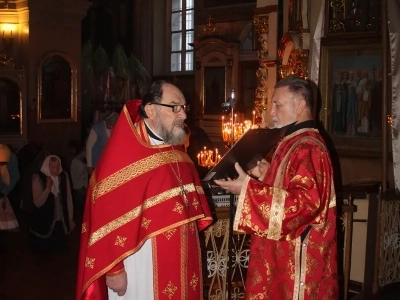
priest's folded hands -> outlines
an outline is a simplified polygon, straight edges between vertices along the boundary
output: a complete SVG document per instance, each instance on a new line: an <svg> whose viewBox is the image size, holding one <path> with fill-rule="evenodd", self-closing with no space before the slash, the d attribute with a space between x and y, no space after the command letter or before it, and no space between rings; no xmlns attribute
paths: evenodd
<svg viewBox="0 0 400 300"><path fill-rule="evenodd" d="M125 270L124 270L116 275L107 275L106 278L106 283L107 287L108 287L120 296L122 296L126 293L127 287L127 274Z"/></svg>

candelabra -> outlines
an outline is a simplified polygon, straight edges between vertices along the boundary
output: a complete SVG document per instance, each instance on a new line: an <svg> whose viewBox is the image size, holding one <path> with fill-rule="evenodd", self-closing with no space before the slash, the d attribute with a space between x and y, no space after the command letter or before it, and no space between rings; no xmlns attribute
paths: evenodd
<svg viewBox="0 0 400 300"><path fill-rule="evenodd" d="M197 155L198 165L201 166L210 168L214 166L221 160L221 156L218 151L218 149L215 149L215 151L211 150L207 150L207 149L205 146L203 151L202 151Z"/></svg>
<svg viewBox="0 0 400 300"><path fill-rule="evenodd" d="M253 120L244 120L243 122L239 122L237 114L234 114L235 98L234 90L231 91L231 97L221 104L221 109L223 114L222 119L222 126L221 130L222 138L225 148L230 149L249 129L251 129L255 123L255 111L253 111ZM197 156L198 160L198 165L201 166L210 168L214 166L219 162L221 158L218 152L218 149L215 149L215 154L213 150L208 150L207 151L205 147L203 152L202 150ZM226 122L224 115L230 115L230 120Z"/></svg>
<svg viewBox="0 0 400 300"><path fill-rule="evenodd" d="M251 129L253 124L250 120L246 120L242 123L237 122L237 117L236 114L233 122L231 118L230 122L225 122L224 117L223 115L222 120L222 138L224 143L227 148L229 148L240 139L243 135L245 133L250 129Z"/></svg>

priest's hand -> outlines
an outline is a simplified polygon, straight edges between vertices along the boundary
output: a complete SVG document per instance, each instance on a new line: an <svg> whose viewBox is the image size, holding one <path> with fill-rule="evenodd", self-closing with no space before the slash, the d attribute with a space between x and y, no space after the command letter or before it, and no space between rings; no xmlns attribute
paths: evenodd
<svg viewBox="0 0 400 300"><path fill-rule="evenodd" d="M266 172L270 165L270 163L264 159L261 159L263 160L257 162L257 166L250 171L249 174L254 177L258 179L259 178Z"/></svg>
<svg viewBox="0 0 400 300"><path fill-rule="evenodd" d="M214 180L215 183L231 193L236 195L240 194L244 181L247 175L237 162L236 164L235 162L235 168L236 170L239 175L237 179L233 180L229 178L226 180Z"/></svg>
<svg viewBox="0 0 400 300"><path fill-rule="evenodd" d="M113 276L106 275L106 285L112 290L118 294L118 296L122 296L126 293L127 285L127 274L125 270L123 272L117 275L111 275Z"/></svg>

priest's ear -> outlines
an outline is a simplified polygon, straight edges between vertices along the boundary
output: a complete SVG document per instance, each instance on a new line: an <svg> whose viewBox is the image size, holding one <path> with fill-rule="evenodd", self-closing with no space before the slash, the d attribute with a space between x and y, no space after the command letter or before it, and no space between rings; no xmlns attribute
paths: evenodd
<svg viewBox="0 0 400 300"><path fill-rule="evenodd" d="M149 119L153 120L156 114L155 109L155 105L148 104L144 106L144 110L146 114Z"/></svg>
<svg viewBox="0 0 400 300"><path fill-rule="evenodd" d="M307 105L305 99L302 98L298 98L296 102L297 102L296 105L296 113L298 114L302 114L304 111Z"/></svg>

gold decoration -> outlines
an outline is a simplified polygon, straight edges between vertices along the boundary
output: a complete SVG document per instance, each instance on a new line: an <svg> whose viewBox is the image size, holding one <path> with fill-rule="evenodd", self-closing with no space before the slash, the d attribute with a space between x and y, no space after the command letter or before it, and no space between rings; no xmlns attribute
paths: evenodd
<svg viewBox="0 0 400 300"><path fill-rule="evenodd" d="M177 229L174 229L164 232L164 235L169 241L170 239L175 233Z"/></svg>
<svg viewBox="0 0 400 300"><path fill-rule="evenodd" d="M93 269L95 260L95 258L92 258L86 257L85 262L85 267L89 267L89 268Z"/></svg>
<svg viewBox="0 0 400 300"><path fill-rule="evenodd" d="M344 1L342 0L332 0L330 3L330 5L333 9L332 14L332 18L335 19L339 19L339 17L343 12L344 5Z"/></svg>
<svg viewBox="0 0 400 300"><path fill-rule="evenodd" d="M125 242L127 238L125 237L117 236L115 244L116 245L123 247L124 247Z"/></svg>
<svg viewBox="0 0 400 300"><path fill-rule="evenodd" d="M85 221L82 225L81 232L82 233L88 232L87 231L86 223Z"/></svg>
<svg viewBox="0 0 400 300"><path fill-rule="evenodd" d="M175 212L179 212L177 213L182 214L183 208L184 208L183 205L182 205L179 203L177 201L173 210Z"/></svg>
<svg viewBox="0 0 400 300"><path fill-rule="evenodd" d="M163 291L163 295L164 294L170 299L172 298L176 291L177 290L177 286L173 285L171 281L169 281L168 285L166 287Z"/></svg>
<svg viewBox="0 0 400 300"><path fill-rule="evenodd" d="M151 220L146 219L148 218L143 218L141 226L145 228L146 229L148 229L148 227L151 222Z"/></svg>
<svg viewBox="0 0 400 300"><path fill-rule="evenodd" d="M199 38L203 38L211 36L221 35L221 33L215 26L211 21L213 18L209 15L207 24L198 35Z"/></svg>
<svg viewBox="0 0 400 300"><path fill-rule="evenodd" d="M268 16L255 16L253 22L255 28L258 35L259 46L258 55L259 63L259 67L256 73L258 83L255 94L255 120L262 120L263 111L267 110L268 94L268 71L267 67L268 63L268 44L269 20Z"/></svg>
<svg viewBox="0 0 400 300"><path fill-rule="evenodd" d="M296 49L291 52L288 60L288 64L284 67L283 65L278 67L280 79L286 78L288 76L292 76L292 75L307 79L308 77L308 50Z"/></svg>
<svg viewBox="0 0 400 300"><path fill-rule="evenodd" d="M199 280L198 275L197 277L195 273L193 273L193 275L191 279L189 284L193 289L194 290L195 290L197 285L198 285Z"/></svg>
<svg viewBox="0 0 400 300"><path fill-rule="evenodd" d="M299 36L299 44L298 49L294 49L294 43L292 35L289 31L281 39L278 51L278 60L280 61L280 65L278 67L278 71L279 79L283 79L289 76L298 76L307 79L308 77L308 71L309 51L306 49L302 49L302 45L300 45L300 37L302 40L302 36ZM288 57L287 56L287 49L292 49Z"/></svg>
<svg viewBox="0 0 400 300"><path fill-rule="evenodd" d="M358 32L364 34L367 32L379 32L381 25L380 7L381 5L380 1L370 0L354 0L350 1L338 0L329 0L327 4L327 19L329 25L327 35L331 34L335 35L339 33L344 34Z"/></svg>
<svg viewBox="0 0 400 300"><path fill-rule="evenodd" d="M197 210L197 209L200 204L200 202L196 199L198 198L193 198L192 204L195 209Z"/></svg>
<svg viewBox="0 0 400 300"><path fill-rule="evenodd" d="M190 224L189 222L189 228L193 234L194 232L195 234L195 231L197 228L195 224L195 222L191 222Z"/></svg>
<svg viewBox="0 0 400 300"><path fill-rule="evenodd" d="M91 234L89 239L88 246L91 246L112 232L117 229L138 217L143 211L160 203L168 199L175 197L180 195L181 189L180 187L176 187L149 198L144 200L142 204L134 208L130 211L114 220L108 223L95 231ZM183 186L189 193L196 191L200 194L204 194L204 191L201 186L195 186L191 183Z"/></svg>
<svg viewBox="0 0 400 300"><path fill-rule="evenodd" d="M193 163L188 155L184 155L179 151L172 150L162 153L157 153L133 163L112 174L98 182L93 189L92 198L93 203L99 198L104 195L121 186L127 182L147 172L166 164L170 161ZM165 158L168 157L168 160Z"/></svg>

